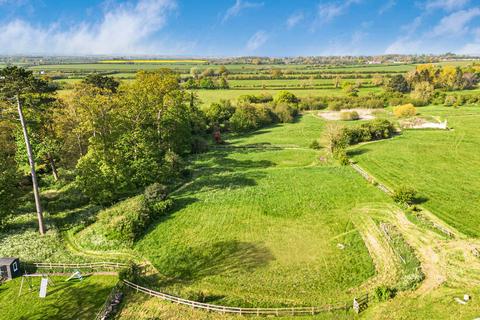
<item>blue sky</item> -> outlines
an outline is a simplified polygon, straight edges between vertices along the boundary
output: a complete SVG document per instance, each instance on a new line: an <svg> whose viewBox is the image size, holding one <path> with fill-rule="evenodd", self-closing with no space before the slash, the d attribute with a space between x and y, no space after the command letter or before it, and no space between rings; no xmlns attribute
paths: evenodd
<svg viewBox="0 0 480 320"><path fill-rule="evenodd" d="M38 0L0 0L0 54L46 54L69 55L101 54L110 55L140 55L145 54L195 56L238 56L251 55L274 56L325 55L366 55L392 53L440 53L451 52L469 54L480 54L480 0L426 0L422 1L394 0L221 0L84 0L80 1Z"/></svg>

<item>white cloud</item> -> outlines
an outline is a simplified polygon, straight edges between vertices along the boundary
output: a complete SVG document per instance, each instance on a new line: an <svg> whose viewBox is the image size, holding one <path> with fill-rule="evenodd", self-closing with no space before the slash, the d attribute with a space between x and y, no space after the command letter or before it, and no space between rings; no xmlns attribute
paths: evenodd
<svg viewBox="0 0 480 320"><path fill-rule="evenodd" d="M475 37L479 42L480 40L480 27L475 29L472 32Z"/></svg>
<svg viewBox="0 0 480 320"><path fill-rule="evenodd" d="M463 54L472 55L476 55L476 56L480 55L480 27L473 30L472 31L472 35L474 36L474 40L472 42L468 43L462 48L460 49L459 53Z"/></svg>
<svg viewBox="0 0 480 320"><path fill-rule="evenodd" d="M378 13L381 15L393 8L397 3L397 1L395 0L388 0L381 6Z"/></svg>
<svg viewBox="0 0 480 320"><path fill-rule="evenodd" d="M448 11L464 8L463 7L471 1L469 0L430 0L426 2L425 7L427 10L442 9Z"/></svg>
<svg viewBox="0 0 480 320"><path fill-rule="evenodd" d="M385 54L407 54L418 53L421 47L421 41L417 40L412 40L408 38L399 38L387 47L385 51Z"/></svg>
<svg viewBox="0 0 480 320"><path fill-rule="evenodd" d="M30 22L19 19L8 22L0 26L0 53L7 54L35 53L52 54L71 54L75 55L86 54L121 54L125 53L138 54L150 53L165 54L165 49L172 50L171 46L156 42L150 38L165 26L168 14L177 7L175 0L139 0L135 5L129 4L117 5L106 11L98 22L81 22L67 29L54 22L46 27L33 26ZM176 46L177 50L181 47Z"/></svg>
<svg viewBox="0 0 480 320"><path fill-rule="evenodd" d="M240 0L236 0L233 6L228 9L225 14L222 21L223 22L227 21L229 19L238 15L245 9L251 8L255 8L263 6L264 5L263 1L262 3L251 2Z"/></svg>
<svg viewBox="0 0 480 320"><path fill-rule="evenodd" d="M295 13L289 16L286 23L288 29L290 29L294 27L304 19L304 14L301 12L297 12L299 13Z"/></svg>
<svg viewBox="0 0 480 320"><path fill-rule="evenodd" d="M265 44L269 37L267 33L265 31L261 30L255 33L248 41L246 45L246 49L249 51L254 51L256 50Z"/></svg>
<svg viewBox="0 0 480 320"><path fill-rule="evenodd" d="M347 1L340 2L320 3L318 7L316 22L319 23L327 23L331 21L335 18L346 13L346 12L351 5L361 2L361 0L345 0Z"/></svg>
<svg viewBox="0 0 480 320"><path fill-rule="evenodd" d="M470 43L466 44L463 48L460 49L458 53L467 55L478 56L480 55L480 42L476 42L478 43Z"/></svg>
<svg viewBox="0 0 480 320"><path fill-rule="evenodd" d="M412 22L405 25L401 26L401 30L406 34L409 36L413 35L418 29L421 25L423 20L423 17L421 16L417 16Z"/></svg>
<svg viewBox="0 0 480 320"><path fill-rule="evenodd" d="M429 36L437 37L441 36L446 37L454 36L462 34L468 32L468 23L472 21L476 17L480 16L480 8L474 8L467 10L460 10L442 18L440 22L435 26Z"/></svg>

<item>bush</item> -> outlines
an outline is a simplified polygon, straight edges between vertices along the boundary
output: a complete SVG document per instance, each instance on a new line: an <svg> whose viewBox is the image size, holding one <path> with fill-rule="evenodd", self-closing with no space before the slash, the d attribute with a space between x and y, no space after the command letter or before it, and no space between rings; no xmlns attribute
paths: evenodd
<svg viewBox="0 0 480 320"><path fill-rule="evenodd" d="M131 262L126 267L121 269L118 274L119 280L125 280L133 282L137 282L139 278L141 269L135 264Z"/></svg>
<svg viewBox="0 0 480 320"><path fill-rule="evenodd" d="M123 244L132 245L136 238L142 231L148 220L148 214L142 207L141 195L133 198L128 199L117 204L112 207L100 212L98 216L98 222L101 227L102 233L107 239L117 241Z"/></svg>
<svg viewBox="0 0 480 320"><path fill-rule="evenodd" d="M457 99L456 97L452 95L449 95L445 97L444 104L446 106L453 106L457 103Z"/></svg>
<svg viewBox="0 0 480 320"><path fill-rule="evenodd" d="M394 75L393 77L388 80L385 86L385 89L390 92L396 92L405 93L410 91L410 88L404 76L402 75Z"/></svg>
<svg viewBox="0 0 480 320"><path fill-rule="evenodd" d="M340 118L342 121L346 121L359 120L360 118L358 112L354 111L345 111L340 113Z"/></svg>
<svg viewBox="0 0 480 320"><path fill-rule="evenodd" d="M259 128L259 121L255 107L251 105L244 105L236 108L236 110L230 120L230 125L232 130L239 132L243 132L253 130Z"/></svg>
<svg viewBox="0 0 480 320"><path fill-rule="evenodd" d="M320 144L317 140L314 140L314 142L313 140L309 146L312 150L313 149L317 150L321 149L321 145Z"/></svg>
<svg viewBox="0 0 480 320"><path fill-rule="evenodd" d="M334 154L335 159L337 159L342 166L345 166L350 164L350 162L345 149L341 148L339 149L337 149Z"/></svg>
<svg viewBox="0 0 480 320"><path fill-rule="evenodd" d="M395 107L393 112L396 117L399 118L412 117L416 115L417 114L417 110L414 106L414 105L410 103L408 104L402 105Z"/></svg>
<svg viewBox="0 0 480 320"><path fill-rule="evenodd" d="M151 185L150 185L145 188L143 200L148 206L152 205L160 201L162 201L166 199L168 194L167 190L168 188L164 185L159 183L155 183Z"/></svg>
<svg viewBox="0 0 480 320"><path fill-rule="evenodd" d="M411 99L403 96L401 97L393 97L389 99L388 98L388 102L389 106L396 106L406 104L411 102Z"/></svg>
<svg viewBox="0 0 480 320"><path fill-rule="evenodd" d="M217 102L210 104L209 108L205 110L205 114L211 128L218 125L221 129L225 128L229 120L235 112L235 107L231 104L230 100L225 100L221 99L217 104Z"/></svg>
<svg viewBox="0 0 480 320"><path fill-rule="evenodd" d="M195 154L198 154L207 152L209 148L208 146L208 142L203 138L198 136L196 136L192 138L191 147L191 152Z"/></svg>
<svg viewBox="0 0 480 320"><path fill-rule="evenodd" d="M411 205L415 202L417 193L413 188L407 187L401 187L393 193L393 200L398 203L400 204L407 205Z"/></svg>
<svg viewBox="0 0 480 320"><path fill-rule="evenodd" d="M434 86L427 81L423 81L416 84L413 91L412 90L411 95L412 99L417 100L422 102L422 105L428 105L434 95Z"/></svg>
<svg viewBox="0 0 480 320"><path fill-rule="evenodd" d="M338 100L333 100L328 103L328 109L334 111L339 111L343 108L344 104L342 101Z"/></svg>
<svg viewBox="0 0 480 320"><path fill-rule="evenodd" d="M390 121L383 119L375 119L375 120L364 123L359 126L355 127L350 127L344 128L342 133L343 139L347 145L352 145L357 143L390 138L395 133L395 129L393 125Z"/></svg>
<svg viewBox="0 0 480 320"><path fill-rule="evenodd" d="M304 97L306 98L302 98L300 103L299 104L299 110L321 110L327 108L327 104L324 98L318 97Z"/></svg>
<svg viewBox="0 0 480 320"><path fill-rule="evenodd" d="M379 302L387 301L388 300L396 296L396 289L385 286L381 286L376 288L375 287L374 296L375 300Z"/></svg>
<svg viewBox="0 0 480 320"><path fill-rule="evenodd" d="M275 101L278 105L278 103L297 104L299 101L299 100L293 93L286 91L282 91L276 96Z"/></svg>
<svg viewBox="0 0 480 320"><path fill-rule="evenodd" d="M275 115L279 122L284 123L286 123L293 122L294 118L293 116L294 112L294 111L288 104L284 103L280 103L275 106L274 111Z"/></svg>

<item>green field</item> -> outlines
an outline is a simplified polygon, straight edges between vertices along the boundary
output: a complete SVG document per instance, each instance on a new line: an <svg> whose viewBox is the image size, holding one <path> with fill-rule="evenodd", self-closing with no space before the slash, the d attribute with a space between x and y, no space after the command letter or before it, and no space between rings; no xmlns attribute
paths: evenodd
<svg viewBox="0 0 480 320"><path fill-rule="evenodd" d="M480 217L477 210L480 205L480 196L477 191L480 187L480 171L475 169L480 166L480 127L478 126L480 118L480 109L476 106L456 109L443 107L425 107L420 109L421 114L429 114L448 120L448 125L454 130L446 131L424 130L407 130L401 135L390 141L383 141L358 147L352 153L356 161L374 175L392 187L403 185L414 187L425 201L424 205L443 220L463 233L476 237L480 237Z"/></svg>
<svg viewBox="0 0 480 320"><path fill-rule="evenodd" d="M42 299L38 297L38 293L40 281L40 277L32 278L33 289L30 292L28 283L25 282L22 290L22 294L18 296L21 282L21 278L17 278L0 286L0 319L4 320L21 319L63 319L67 320L74 319L93 319L100 310L106 299L117 282L117 277L111 276L91 276L85 277L83 281L73 281L65 282L66 277L61 277L57 276L52 278L54 285L49 285L46 298Z"/></svg>
<svg viewBox="0 0 480 320"><path fill-rule="evenodd" d="M298 149L237 149L229 151L213 151L195 158L194 165L200 175L193 183L175 195L175 211L151 229L134 248L155 265L162 275L154 285L164 291L187 297L205 295L215 303L247 306L318 305L351 299L351 292L374 274L374 266L359 233L352 223L352 209L372 202L389 203L388 197L367 183L350 168L320 163L318 157L322 152L300 149L321 133L322 121L308 114L297 123L281 125L261 130L250 136L230 140L234 145L257 144L273 146L287 144ZM344 250L337 249L338 242L347 245ZM294 131L302 134L292 137Z"/></svg>
<svg viewBox="0 0 480 320"><path fill-rule="evenodd" d="M257 95L263 93L268 93L273 96L277 95L280 90L275 90L269 89L265 90L261 89L249 89L245 90L235 89L228 89L226 90L196 90L194 91L200 99L203 105L208 105L213 102L217 102L221 99L225 99L236 100L240 95L251 94ZM286 89L290 92L301 98L311 96L340 96L344 95L344 91L341 89L328 88L326 89ZM361 88L359 94L362 95L366 95L371 92L378 93L382 91L382 88L372 87L374 88Z"/></svg>

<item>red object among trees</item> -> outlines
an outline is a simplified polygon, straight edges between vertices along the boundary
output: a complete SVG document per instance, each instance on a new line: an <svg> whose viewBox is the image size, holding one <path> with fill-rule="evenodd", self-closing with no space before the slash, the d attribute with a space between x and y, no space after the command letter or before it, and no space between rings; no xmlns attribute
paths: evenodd
<svg viewBox="0 0 480 320"><path fill-rule="evenodd" d="M215 141L217 144L221 144L222 142L221 134L219 130L215 130L213 134L213 137Z"/></svg>

